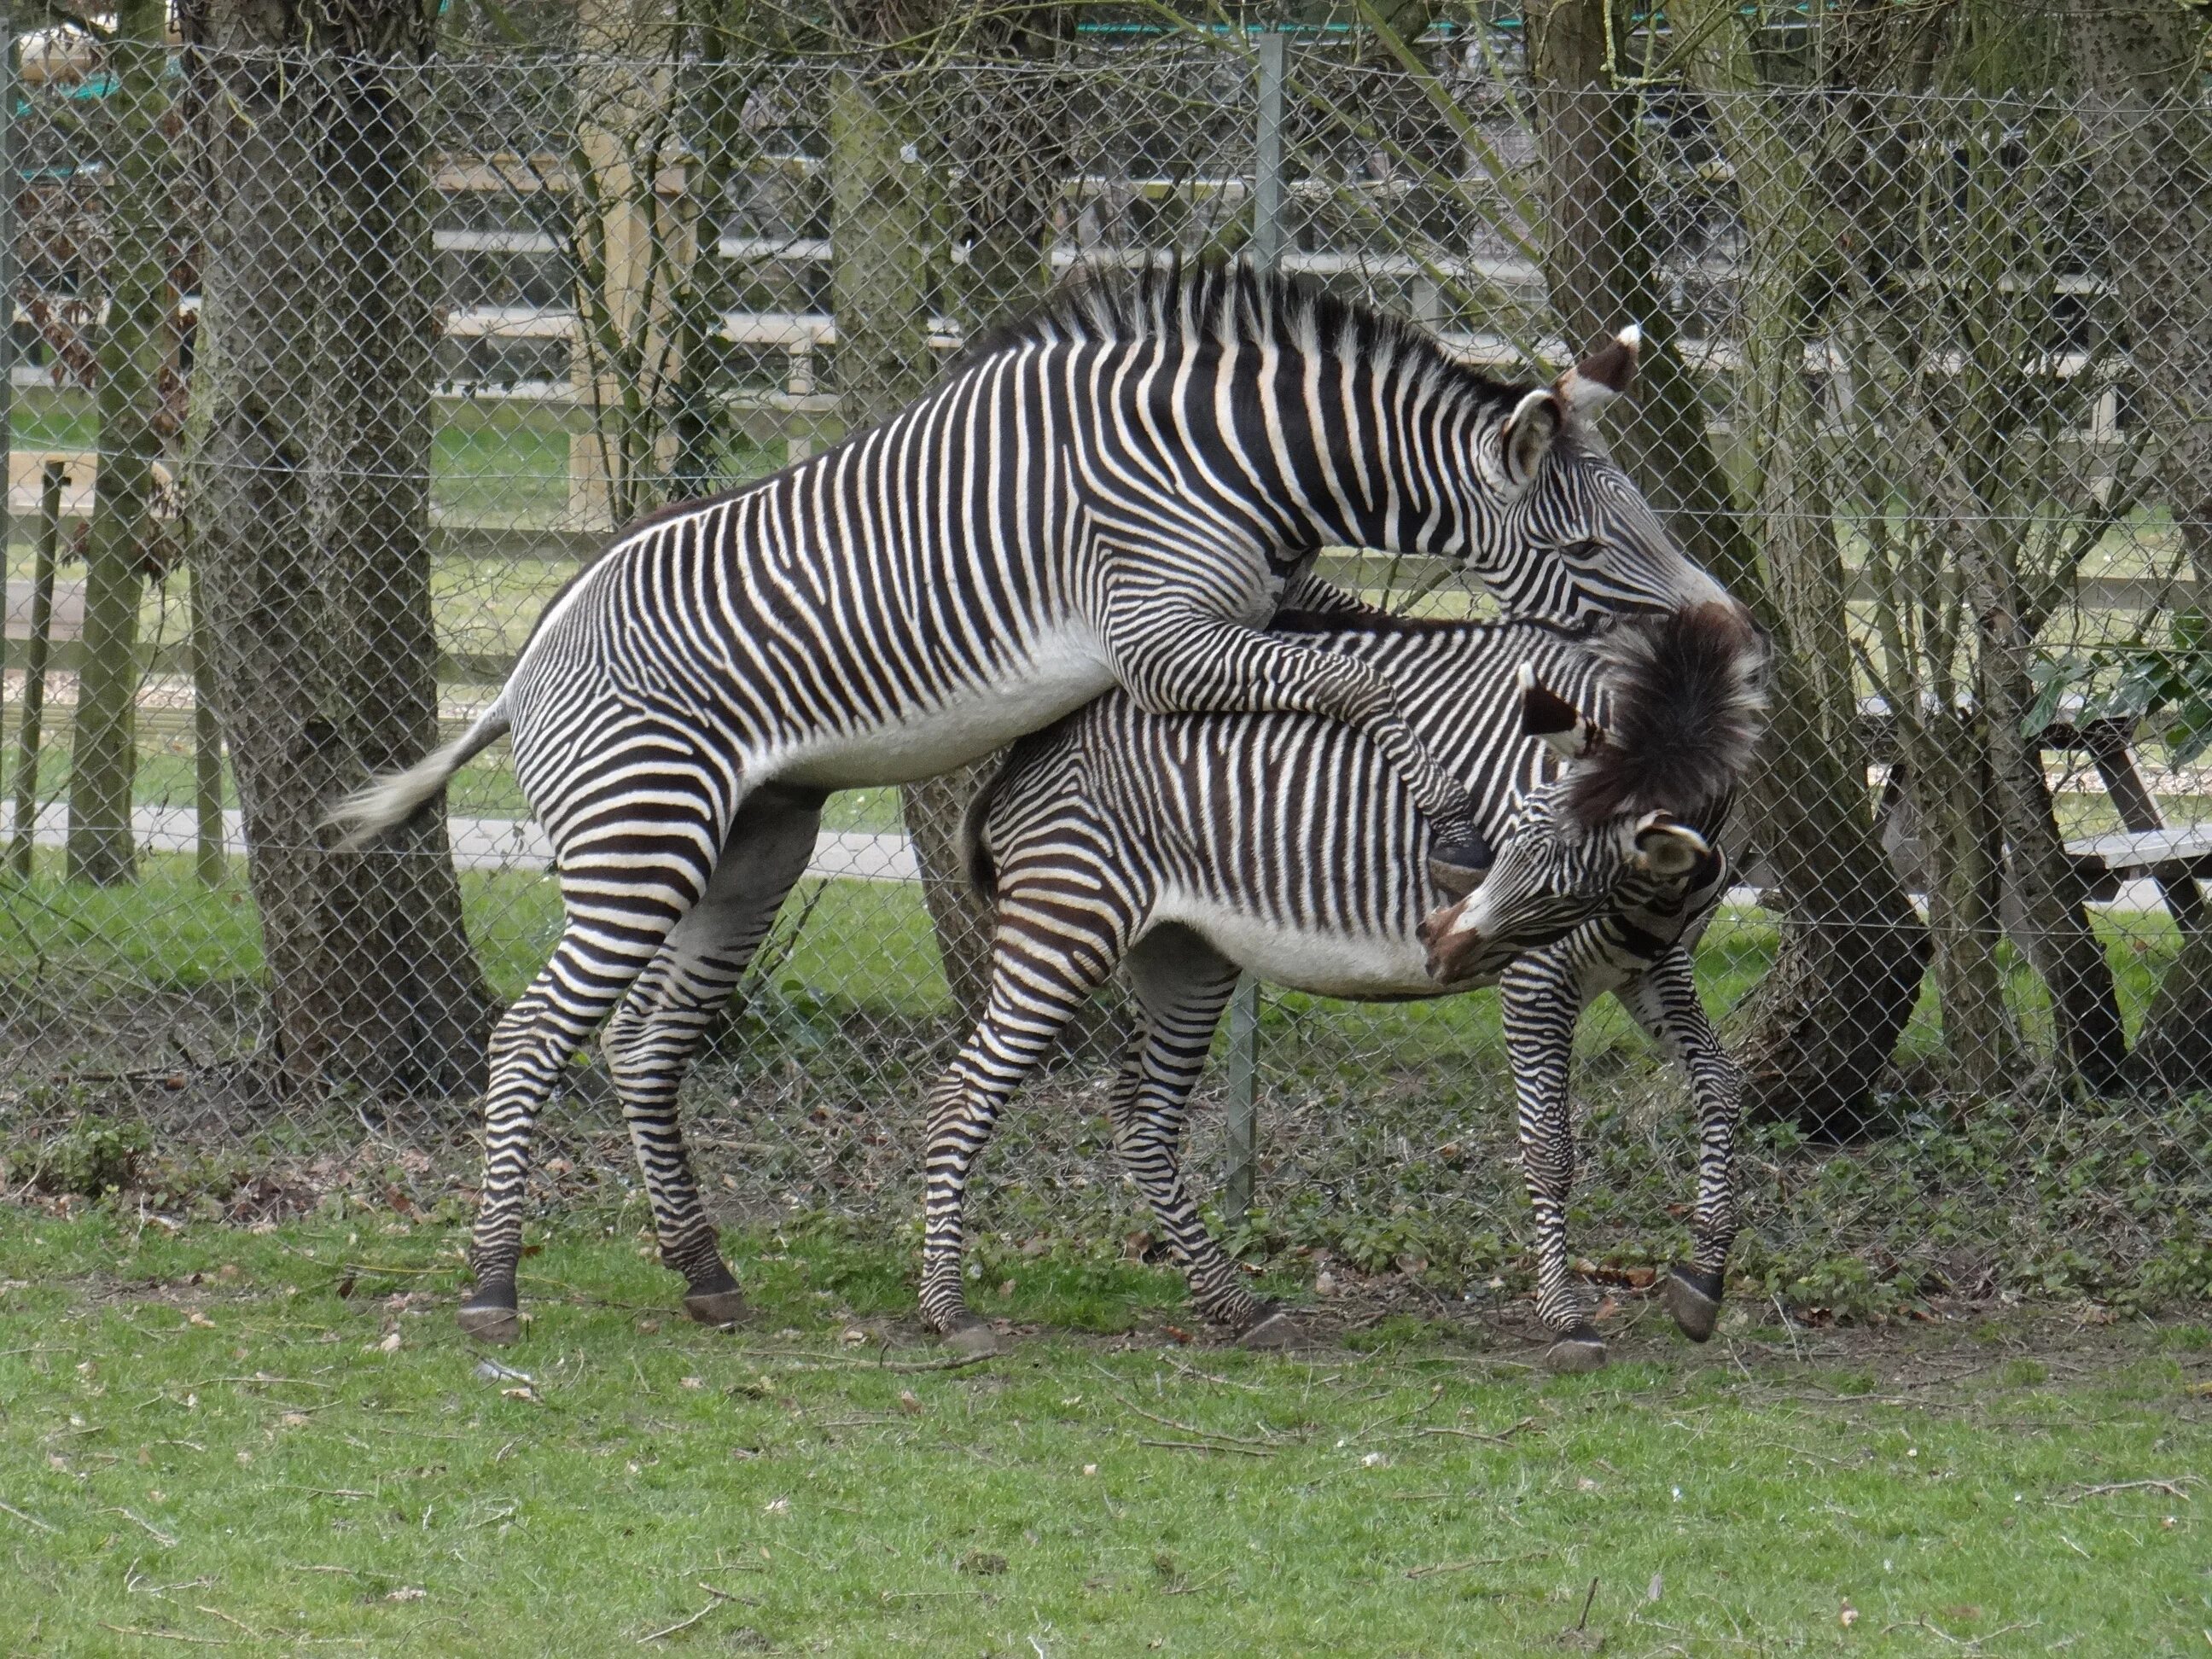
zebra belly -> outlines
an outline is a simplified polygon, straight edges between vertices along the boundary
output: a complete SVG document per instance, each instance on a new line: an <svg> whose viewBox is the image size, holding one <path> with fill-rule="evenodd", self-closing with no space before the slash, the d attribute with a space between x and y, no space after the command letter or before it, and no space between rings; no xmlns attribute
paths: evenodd
<svg viewBox="0 0 2212 1659"><path fill-rule="evenodd" d="M1360 933L1299 927L1281 924L1206 896L1170 892L1152 908L1152 923L1179 922L1197 933L1223 956L1262 981L1310 994L1357 1000L1425 999L1447 994L1426 972L1425 948L1408 933Z"/></svg>
<svg viewBox="0 0 2212 1659"><path fill-rule="evenodd" d="M781 780L830 789L898 784L921 781L983 757L1016 738L1045 726L1107 691L1116 683L1089 630L1070 627L1050 635L1033 646L1028 659L988 683L960 686L927 707L911 708L868 727L810 735L767 759L761 771Z"/></svg>

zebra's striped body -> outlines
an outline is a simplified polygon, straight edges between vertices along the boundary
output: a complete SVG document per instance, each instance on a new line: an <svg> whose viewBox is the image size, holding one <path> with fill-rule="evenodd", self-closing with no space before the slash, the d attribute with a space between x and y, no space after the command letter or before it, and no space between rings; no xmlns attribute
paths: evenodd
<svg viewBox="0 0 2212 1659"><path fill-rule="evenodd" d="M1682 693L1684 653L1645 652L1624 667L1578 635L1536 623L1426 623L1331 617L1304 622L1315 642L1372 664L1392 681L1415 732L1470 788L1502 856L1467 908L1488 896L1483 929L1459 928L1456 911L1428 917L1421 872L1427 826L1371 743L1348 728L1296 715L1161 716L1110 696L1019 746L969 813L972 872L996 901L994 972L986 1013L931 1097L922 1312L937 1328L988 1340L962 1299L960 1213L967 1174L1000 1108L1093 990L1126 964L1143 1028L1112 1109L1117 1146L1188 1272L1202 1314L1242 1329L1269 1319L1204 1227L1177 1166L1185 1107L1240 969L1303 991L1355 999L1416 999L1502 981L1538 1241L1539 1309L1569 1362L1592 1352L1586 1305L1568 1275L1563 1213L1573 1158L1567 1103L1568 1045L1582 1007L1611 991L1689 1073L1703 1121L1692 1290L1713 1301L1735 1227L1731 1163L1739 1080L1697 1000L1687 951L1727 884L1725 860L1693 825L1717 823L1755 734L1757 649L1740 622L1720 619ZM1680 783L1680 800L1619 799L1620 812L1561 838L1563 851L1536 887L1511 868L1521 840L1544 841L1576 779L1549 742L1523 733L1534 700L1525 666L1558 708L1653 701L1721 739ZM1706 624L1680 617L1614 629L1674 640ZM1551 943L1522 951L1529 915ZM1550 908L1563 892L1582 894L1579 913Z"/></svg>
<svg viewBox="0 0 2212 1659"><path fill-rule="evenodd" d="M1364 730L1452 850L1443 866L1472 864L1473 830L1461 788L1421 748L1370 666L1260 632L1326 542L1431 552L1459 560L1512 608L1569 617L1618 607L1665 608L1720 597L1583 428L1578 413L1626 379L1632 338L1546 389L1505 388L1455 364L1403 325L1237 270L1106 279L975 352L937 389L892 419L743 491L664 514L628 532L547 611L497 703L462 740L364 793L339 814L359 842L428 800L465 758L511 729L518 781L555 848L568 923L550 962L495 1033L487 1109L487 1166L465 1328L499 1340L516 1333L514 1283L530 1127L570 1055L601 1023L669 1264L686 1274L694 1315L719 1321L741 1306L683 1154L674 1101L687 1062L802 867L828 791L922 778L978 757L1117 685L1152 709L1297 709Z"/></svg>

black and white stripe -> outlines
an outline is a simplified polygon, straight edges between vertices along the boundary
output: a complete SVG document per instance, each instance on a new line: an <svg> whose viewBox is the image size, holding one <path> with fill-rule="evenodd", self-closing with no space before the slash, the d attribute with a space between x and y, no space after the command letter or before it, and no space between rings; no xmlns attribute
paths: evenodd
<svg viewBox="0 0 2212 1659"><path fill-rule="evenodd" d="M1539 623L1409 623L1384 618L1290 619L1314 642L1370 664L1393 683L1415 733L1469 788L1500 855L1478 890L1449 912L1432 915L1422 865L1429 828L1370 740L1344 726L1292 715L1155 715L1110 696L1019 745L969 812L970 873L994 896L994 970L986 1012L931 1097L921 1311L932 1325L971 1344L990 1340L962 1297L962 1208L966 1179L1000 1109L1091 993L1124 965L1142 1018L1141 1036L1112 1107L1115 1139L1208 1318L1248 1331L1273 1321L1205 1229L1176 1161L1185 1107L1239 971L1322 995L1373 1000L1426 997L1502 981L1527 1171L1537 1221L1540 1315L1557 1334L1559 1364L1602 1358L1585 1302L1568 1275L1564 1207L1574 1164L1567 1102L1569 1042L1583 1006L1612 991L1689 1073L1702 1120L1695 1255L1669 1297L1693 1334L1709 1334L1735 1222L1730 1160L1740 1081L1698 1002L1688 950L1727 886L1727 863L1711 840L1757 738L1764 647L1733 607L1706 606L1653 620L1622 620L1596 639Z"/></svg>
<svg viewBox="0 0 2212 1659"><path fill-rule="evenodd" d="M514 1288L531 1124L572 1054L602 1023L669 1264L686 1273L695 1315L720 1320L739 1305L682 1152L673 1107L680 1073L793 880L828 791L929 777L1046 725L1117 684L1145 709L1297 710L1356 726L1434 825L1449 868L1475 844L1463 788L1413 736L1388 680L1366 660L1260 630L1331 542L1458 559L1511 610L1570 620L1604 610L1669 608L1722 597L1714 580L1686 559L1583 422L1633 364L1631 335L1548 388L1507 387L1448 359L1426 336L1376 313L1234 267L1098 278L972 351L939 387L892 419L743 491L665 513L625 533L550 607L495 707L459 741L357 796L337 814L358 843L429 799L466 758L510 730L520 787L554 844L568 922L549 963L498 1026L487 1104L487 1163L467 1328L498 1340L517 1330Z"/></svg>

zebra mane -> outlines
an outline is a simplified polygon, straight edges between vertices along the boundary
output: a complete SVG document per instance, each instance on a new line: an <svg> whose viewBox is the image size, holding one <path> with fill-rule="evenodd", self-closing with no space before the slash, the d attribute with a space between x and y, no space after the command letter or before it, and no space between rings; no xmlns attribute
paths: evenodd
<svg viewBox="0 0 2212 1659"><path fill-rule="evenodd" d="M1624 617L1590 641L1589 650L1603 663L1608 704L1607 741L1567 770L1565 800L1571 815L1588 826L1625 814L1663 811L1711 830L1719 826L1705 822L1741 783L1763 731L1768 647L1765 635L1735 605L1713 603L1674 611L1657 617Z"/></svg>
<svg viewBox="0 0 2212 1659"><path fill-rule="evenodd" d="M991 356L1030 344L1097 341L1158 340L1177 344L1194 337L1225 346L1277 343L1360 357L1377 369L1393 367L1438 374L1493 400L1514 399L1528 389L1500 381L1449 356L1433 337L1412 322L1371 306L1335 295L1305 276L1258 272L1243 258L1187 261L1178 254L1165 263L1132 270L1101 264L1076 265L1037 307L978 332L951 365L955 372Z"/></svg>

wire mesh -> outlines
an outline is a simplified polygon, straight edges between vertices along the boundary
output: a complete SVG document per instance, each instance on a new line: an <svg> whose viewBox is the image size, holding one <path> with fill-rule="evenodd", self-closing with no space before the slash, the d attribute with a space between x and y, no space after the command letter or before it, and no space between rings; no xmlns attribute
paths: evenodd
<svg viewBox="0 0 2212 1659"><path fill-rule="evenodd" d="M624 55L356 58L206 49L31 56L9 100L15 294L5 698L9 877L0 886L0 1095L11 1189L53 1200L126 1185L150 1202L259 1221L318 1203L467 1201L483 1038L556 937L560 904L503 746L463 769L438 823L380 856L340 858L313 826L335 793L459 731L490 701L542 608L622 525L659 505L760 478L901 406L985 326L1076 265L1238 253L1265 197L1281 268L1423 323L1458 355L1508 377L1552 374L1622 321L1648 337L1637 405L1611 421L1619 452L1692 550L1761 605L1784 655L1769 751L1730 839L1746 875L1698 948L1704 990L1753 1075L1742 1267L1802 1307L1887 1312L1947 1294L2172 1298L2212 1294L2212 945L2197 878L2212 873L2207 414L2177 339L2205 337L2203 270L2143 253L2179 210L2142 173L2205 114L2041 97L1878 94L1674 82L1607 94L1537 87L1487 33L1432 41L1410 63L1358 42L1298 40L1287 52L1278 189L1258 179L1259 58L1248 40L1085 34L1018 58L714 53L678 33ZM692 1152L727 1215L841 1212L899 1225L915 1208L923 1094L957 1042L978 936L946 852L963 782L835 797L813 860L685 1093ZM1414 1272L1469 1297L1519 1289L1528 1226L1493 997L1367 1009L1268 990L1259 1005L1255 1205L1229 1230L1240 1252L1304 1251L1349 1273ZM1684 1243L1695 1144L1685 1093L1609 1004L1585 1018L1577 1096L1585 1166L1571 1225L1591 1275L1631 1281ZM986 1237L1143 1232L1102 1122L1127 1012L1109 1001L1001 1127L977 1203ZM582 1060L538 1139L547 1196L629 1191L629 1145L605 1073ZM1440 565L1332 549L1325 573L1393 609L1466 615L1486 603ZM1217 1186L1227 1172L1217 1076L1202 1089L1191 1160Z"/></svg>

